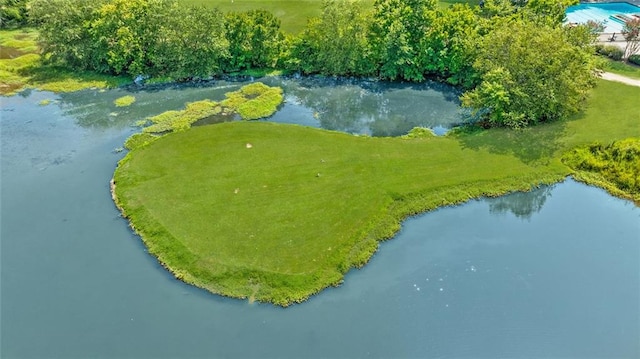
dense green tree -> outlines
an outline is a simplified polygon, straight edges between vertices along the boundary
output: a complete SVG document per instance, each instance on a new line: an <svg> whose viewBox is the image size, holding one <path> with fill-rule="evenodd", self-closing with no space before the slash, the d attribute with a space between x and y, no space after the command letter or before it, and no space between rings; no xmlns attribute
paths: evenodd
<svg viewBox="0 0 640 359"><path fill-rule="evenodd" d="M590 44L578 44L580 36L568 36L568 28L544 26L523 20L511 19L488 34L479 43L479 51L473 67L482 75L482 81L478 87L462 96L463 105L474 109L477 115L487 120L489 124L499 126L521 127L540 122L564 118L580 110L590 90L596 83L595 65Z"/></svg>
<svg viewBox="0 0 640 359"><path fill-rule="evenodd" d="M434 75L445 80L451 84L469 87L473 85L476 78L472 64L475 54L476 43L479 39L480 24L482 20L478 18L472 9L465 5L456 5L449 8L437 11L431 26L426 31L419 44L420 53L419 60L420 67L429 74Z"/></svg>
<svg viewBox="0 0 640 359"><path fill-rule="evenodd" d="M97 9L97 15L90 24L91 35L99 48L98 52L113 73L134 75L148 73L153 66L151 56L163 27L171 18L170 14L171 4L168 0L110 0Z"/></svg>
<svg viewBox="0 0 640 359"><path fill-rule="evenodd" d="M167 76L180 80L187 80L197 77L206 77L222 73L222 66L229 56L228 50L229 46L225 33L224 16L218 9L205 7L185 7L174 4L167 12L162 25L158 30L158 36L148 57L150 66L144 70L144 74ZM131 76L141 72L130 72Z"/></svg>
<svg viewBox="0 0 640 359"><path fill-rule="evenodd" d="M308 73L321 73L327 75L369 75L373 70L367 36L368 25L371 20L368 13L363 11L361 4L348 0L330 0L323 3L322 17L310 19L307 26L293 46L291 63L293 68Z"/></svg>
<svg viewBox="0 0 640 359"><path fill-rule="evenodd" d="M370 32L370 39L375 63L379 69L379 77L387 79L403 79L413 81L420 81L424 79L425 71L421 66L419 44L432 25L435 16L436 0L376 0L374 4L373 20Z"/></svg>
<svg viewBox="0 0 640 359"><path fill-rule="evenodd" d="M553 26L562 24L566 16L566 10L568 6L578 4L579 0L528 0L525 9L525 13L535 22L548 24Z"/></svg>
<svg viewBox="0 0 640 359"><path fill-rule="evenodd" d="M29 0L0 0L0 28L6 28L23 26L28 23L28 4Z"/></svg>
<svg viewBox="0 0 640 359"><path fill-rule="evenodd" d="M106 0L87 1L79 0L34 0L30 3L29 20L38 27L43 55L46 61L63 64L76 69L90 69L103 71L107 68L99 65L99 57L96 43L93 38L88 25L96 18L96 10L106 3Z"/></svg>
<svg viewBox="0 0 640 359"><path fill-rule="evenodd" d="M265 10L251 10L251 11L240 13L228 13L226 16L226 34L229 45L229 56L226 66L227 70L233 71L251 68L272 68L276 66L284 45L284 35L280 29L280 20L271 13Z"/></svg>
<svg viewBox="0 0 640 359"><path fill-rule="evenodd" d="M479 13L482 17L486 18L499 17L506 17L516 12L517 6L512 0L482 0Z"/></svg>

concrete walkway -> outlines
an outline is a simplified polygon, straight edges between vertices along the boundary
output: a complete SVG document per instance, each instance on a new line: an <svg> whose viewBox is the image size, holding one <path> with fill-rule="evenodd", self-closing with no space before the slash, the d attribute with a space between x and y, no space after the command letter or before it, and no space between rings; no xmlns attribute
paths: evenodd
<svg viewBox="0 0 640 359"><path fill-rule="evenodd" d="M640 87L640 80L631 78L616 74L607 72L603 72L602 74L601 72L601 78L605 80L619 82L629 85L634 86Z"/></svg>

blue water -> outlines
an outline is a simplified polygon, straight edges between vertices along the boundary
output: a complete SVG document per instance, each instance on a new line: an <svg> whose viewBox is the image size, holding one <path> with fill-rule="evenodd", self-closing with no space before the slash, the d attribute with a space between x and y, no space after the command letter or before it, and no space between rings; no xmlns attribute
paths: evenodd
<svg viewBox="0 0 640 359"><path fill-rule="evenodd" d="M585 3L569 7L566 12L567 18L566 22L584 24L590 20L605 24L605 28L603 32L608 33L620 33L622 29L623 25L621 21L612 17L613 15L620 14L627 14L625 15L635 14L640 15L640 7L624 2L617 2L615 3Z"/></svg>
<svg viewBox="0 0 640 359"><path fill-rule="evenodd" d="M138 101L128 108L115 108L111 100L128 93L119 90L58 95L39 91L3 99L0 111L0 245L0 358L17 358L447 358L640 358L640 209L632 203L609 196L605 191L569 180L555 186L444 208L406 220L396 238L382 244L379 253L362 269L349 272L342 287L327 289L307 302L284 309L265 304L222 298L176 280L150 256L116 209L109 194L109 181L123 152L113 151L139 128L131 127L138 116L163 110L172 100L177 107L188 97L196 98L207 89L167 90L136 94ZM38 105L44 99L52 100L49 106Z"/></svg>

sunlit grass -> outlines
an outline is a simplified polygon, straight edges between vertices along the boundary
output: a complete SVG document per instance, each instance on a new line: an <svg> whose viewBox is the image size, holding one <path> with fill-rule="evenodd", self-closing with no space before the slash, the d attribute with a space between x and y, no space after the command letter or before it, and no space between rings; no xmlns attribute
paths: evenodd
<svg viewBox="0 0 640 359"><path fill-rule="evenodd" d="M640 89L601 80L587 111L573 119L519 131L500 129L484 131L462 131L446 137L420 136L414 139L361 137L292 125L241 122L199 127L164 137L132 152L121 162L114 176L118 202L153 254L179 278L216 293L271 302L284 305L300 301L328 286L338 284L348 269L365 263L375 251L380 240L392 237L399 227L400 220L412 214L484 195L497 195L559 180L573 172L560 161L563 154L576 146L598 140L607 142L640 135L637 101Z"/></svg>
<svg viewBox="0 0 640 359"><path fill-rule="evenodd" d="M628 77L634 78L636 79L640 79L640 66L635 65L627 63L620 61L615 61L611 59L605 59L605 65L604 70L610 72Z"/></svg>
<svg viewBox="0 0 640 359"><path fill-rule="evenodd" d="M322 0L178 0L182 3L192 5L201 5L215 7L219 8L222 12L241 12L256 9L261 9L271 11L281 22L281 26L282 30L289 33L296 34L304 29L309 18L320 16L322 7ZM438 3L440 7L447 7L453 4L460 3L467 3L471 5L476 5L480 2L477 0L442 0ZM373 8L374 0L360 0L364 8Z"/></svg>

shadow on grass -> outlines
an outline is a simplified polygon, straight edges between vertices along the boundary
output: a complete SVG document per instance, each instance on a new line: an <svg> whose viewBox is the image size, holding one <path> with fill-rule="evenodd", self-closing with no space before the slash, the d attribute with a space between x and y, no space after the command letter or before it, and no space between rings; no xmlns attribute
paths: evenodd
<svg viewBox="0 0 640 359"><path fill-rule="evenodd" d="M518 158L524 163L533 165L540 164L547 164L564 146L562 138L565 134L567 121L560 121L556 122L542 124L529 128L516 130L505 128L497 128L486 130L476 127L471 126L461 130L456 136L464 148L476 150L486 150L491 153L500 154L510 154ZM582 115L572 119L576 120L583 116Z"/></svg>

